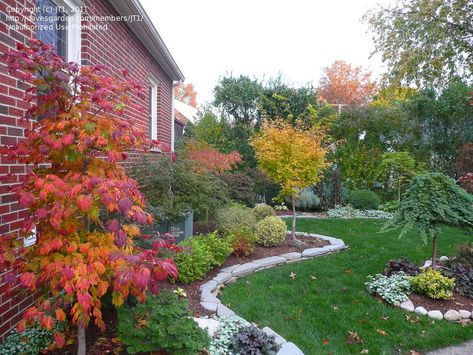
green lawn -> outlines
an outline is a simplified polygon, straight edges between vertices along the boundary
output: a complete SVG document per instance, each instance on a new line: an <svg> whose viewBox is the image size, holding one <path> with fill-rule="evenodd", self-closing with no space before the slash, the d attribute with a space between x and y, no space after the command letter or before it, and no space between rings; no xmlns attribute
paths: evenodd
<svg viewBox="0 0 473 355"><path fill-rule="evenodd" d="M370 354L409 354L411 349L421 352L461 342L473 337L473 325L464 326L443 321L433 322L430 318L419 316L421 323L410 322L405 316L414 315L381 303L367 293L364 284L367 275L381 272L387 260L405 256L419 264L430 256L430 245L425 245L417 235L409 235L399 240L397 232L379 233L383 221L360 219L347 220L335 219L316 220L312 219L299 219L297 225L298 231L312 232L342 238L350 249L330 255L271 269L242 278L226 287L222 295L222 302L229 305L239 315L262 326L269 326L288 340L298 345L307 355L360 353L362 349L368 349ZM447 255L454 251L454 244L473 240L472 236L456 229L444 229L439 240L439 255ZM348 345L346 341L349 331L355 331L363 338L363 344ZM297 273L294 281L288 276L291 272ZM377 330L385 331L387 335L378 334ZM316 276L316 280L312 281L310 275Z"/></svg>

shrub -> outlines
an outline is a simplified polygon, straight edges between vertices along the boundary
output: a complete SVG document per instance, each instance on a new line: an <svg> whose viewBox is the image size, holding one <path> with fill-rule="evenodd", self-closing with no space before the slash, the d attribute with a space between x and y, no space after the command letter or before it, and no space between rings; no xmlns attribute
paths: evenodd
<svg viewBox="0 0 473 355"><path fill-rule="evenodd" d="M254 231L244 227L240 228L230 231L229 238L234 255L241 256L248 256L252 254L258 239Z"/></svg>
<svg viewBox="0 0 473 355"><path fill-rule="evenodd" d="M464 296L473 299L473 268L468 268L459 263L453 262L449 262L447 268L442 270L442 274L447 277L455 279L455 285L454 287L455 291Z"/></svg>
<svg viewBox="0 0 473 355"><path fill-rule="evenodd" d="M316 209L320 204L320 198L314 193L313 188L307 188L302 191L302 192L298 200L297 199L296 207L298 210L305 211L312 211Z"/></svg>
<svg viewBox="0 0 473 355"><path fill-rule="evenodd" d="M373 276L368 276L367 288L370 293L379 295L382 299L391 304L396 305L405 301L408 299L408 295L411 291L411 285L407 276L403 272L399 272L399 273L391 275L390 277L380 274Z"/></svg>
<svg viewBox="0 0 473 355"><path fill-rule="evenodd" d="M148 297L145 302L132 307L125 305L118 309L118 333L120 338L126 346L129 353L165 351L165 352L178 355L196 354L209 345L209 338L206 332L198 327L197 323L193 320L186 300L179 299L178 296L169 291L161 291L157 297Z"/></svg>
<svg viewBox="0 0 473 355"><path fill-rule="evenodd" d="M380 203L380 199L378 195L374 192L370 190L360 189L359 190L355 190L350 193L348 197L348 201L354 208L364 210L377 209Z"/></svg>
<svg viewBox="0 0 473 355"><path fill-rule="evenodd" d="M8 335L0 346L0 355L23 354L39 354L50 346L53 342L53 330L62 332L64 329L63 323L55 322L54 329L49 331L44 328L39 326L37 323L26 328L21 332L19 332L15 329Z"/></svg>
<svg viewBox="0 0 473 355"><path fill-rule="evenodd" d="M274 216L270 216L258 222L256 229L256 234L258 239L258 243L267 246L275 246L280 244L286 237L287 229L285 222L281 218Z"/></svg>
<svg viewBox="0 0 473 355"><path fill-rule="evenodd" d="M473 243L461 243L463 244L458 245L456 249L456 251L452 258L454 262L461 264L465 267L469 268L473 268Z"/></svg>
<svg viewBox="0 0 473 355"><path fill-rule="evenodd" d="M230 348L234 353L239 354L248 354L275 355L279 349L279 346L276 344L274 336L270 336L261 330L253 326L248 326L238 332L233 338Z"/></svg>
<svg viewBox="0 0 473 355"><path fill-rule="evenodd" d="M345 206L337 206L333 209L327 210L327 216L331 218L367 218L386 219L390 219L393 217L393 213L386 212L379 210L358 210L349 205Z"/></svg>
<svg viewBox="0 0 473 355"><path fill-rule="evenodd" d="M233 355L230 347L232 343L234 336L247 327L249 323L242 319L233 318L227 317L218 317L217 319L220 324L220 329L216 336L212 338L210 343L209 350L210 354L215 355Z"/></svg>
<svg viewBox="0 0 473 355"><path fill-rule="evenodd" d="M386 266L384 271L383 274L389 277L390 276L397 273L402 272L407 275L410 276L415 276L419 274L419 269L415 264L404 258L402 259L394 260L390 260L390 261L386 263Z"/></svg>
<svg viewBox="0 0 473 355"><path fill-rule="evenodd" d="M194 236L178 244L184 248L184 251L176 255L175 262L179 272L178 280L184 283L190 283L198 279L202 279L205 275L212 267L221 265L231 253L232 249L228 238L223 238L219 236L215 232L207 235Z"/></svg>
<svg viewBox="0 0 473 355"><path fill-rule="evenodd" d="M228 190L231 199L244 204L247 206L253 206L255 202L254 181L244 172L236 172L232 173L225 173L218 176L225 184Z"/></svg>
<svg viewBox="0 0 473 355"><path fill-rule="evenodd" d="M455 284L455 279L443 276L440 272L430 268L416 276L410 277L409 279L413 288L415 292L419 293L424 294L433 299L449 299L453 296L452 289Z"/></svg>
<svg viewBox="0 0 473 355"><path fill-rule="evenodd" d="M385 212L394 213L398 211L399 209L400 204L399 201L388 201L379 206L379 209Z"/></svg>
<svg viewBox="0 0 473 355"><path fill-rule="evenodd" d="M232 230L245 227L254 230L256 225L256 219L253 213L252 209L246 207L228 206L230 207L225 207L217 211L216 218L216 223L219 230L224 233L228 233Z"/></svg>
<svg viewBox="0 0 473 355"><path fill-rule="evenodd" d="M266 204L260 204L256 206L255 206L253 210L253 212L257 221L259 221L267 217L272 216L276 216L274 209L270 206Z"/></svg>

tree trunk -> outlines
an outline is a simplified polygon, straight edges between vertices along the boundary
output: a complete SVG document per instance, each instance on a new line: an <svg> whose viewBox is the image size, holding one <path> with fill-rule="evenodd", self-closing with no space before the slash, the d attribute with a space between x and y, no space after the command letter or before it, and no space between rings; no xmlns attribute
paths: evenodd
<svg viewBox="0 0 473 355"><path fill-rule="evenodd" d="M435 269L436 269L437 250L437 237L435 234L432 239L432 268Z"/></svg>
<svg viewBox="0 0 473 355"><path fill-rule="evenodd" d="M77 355L86 355L86 341L85 328L82 326L78 326L77 331L77 343L78 341Z"/></svg>
<svg viewBox="0 0 473 355"><path fill-rule="evenodd" d="M294 197L291 197L292 207L293 216L292 223L292 230L291 235L292 239L296 239L296 234L295 236L296 228L296 214L295 201Z"/></svg>

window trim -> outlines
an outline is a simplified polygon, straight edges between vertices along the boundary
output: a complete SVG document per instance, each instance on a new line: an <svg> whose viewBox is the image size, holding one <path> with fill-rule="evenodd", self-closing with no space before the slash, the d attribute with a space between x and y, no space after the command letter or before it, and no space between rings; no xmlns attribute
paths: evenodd
<svg viewBox="0 0 473 355"><path fill-rule="evenodd" d="M80 9L85 6L81 0L51 0L57 6L63 7L64 11L69 18L68 24L68 28L66 32L66 61L70 62L72 61L81 64L81 13Z"/></svg>
<svg viewBox="0 0 473 355"><path fill-rule="evenodd" d="M149 80L150 91L149 89L150 96L149 101L150 106L149 119L149 138L152 140L157 140L158 129L158 108L157 110L158 102L158 82L155 78L151 77Z"/></svg>

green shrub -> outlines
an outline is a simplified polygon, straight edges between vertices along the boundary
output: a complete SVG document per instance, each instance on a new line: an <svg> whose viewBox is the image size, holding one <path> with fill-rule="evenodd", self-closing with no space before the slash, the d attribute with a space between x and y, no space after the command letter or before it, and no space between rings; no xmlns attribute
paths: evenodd
<svg viewBox="0 0 473 355"><path fill-rule="evenodd" d="M388 201L379 206L379 209L385 212L394 213L396 213L399 209L400 205L399 201L395 200L397 201Z"/></svg>
<svg viewBox="0 0 473 355"><path fill-rule="evenodd" d="M296 206L297 210L304 211L312 211L316 209L320 204L320 198L313 192L313 188L307 188L305 189L304 189L300 196L297 200Z"/></svg>
<svg viewBox="0 0 473 355"><path fill-rule="evenodd" d="M409 279L413 288L415 292L419 293L424 294L433 299L450 299L453 295L452 290L455 283L455 279L443 276L440 272L430 268L416 276L410 277Z"/></svg>
<svg viewBox="0 0 473 355"><path fill-rule="evenodd" d="M274 216L270 216L258 222L256 226L256 234L258 239L258 243L264 246L275 246L280 244L286 237L287 229L285 222L281 218Z"/></svg>
<svg viewBox="0 0 473 355"><path fill-rule="evenodd" d="M399 272L388 277L384 275L380 274L373 276L368 276L368 281L365 285L370 293L379 295L382 299L391 304L396 305L401 303L407 300L409 295L411 291L411 285L407 276L403 272Z"/></svg>
<svg viewBox="0 0 473 355"><path fill-rule="evenodd" d="M232 230L245 227L254 230L256 223L256 219L253 213L252 209L246 207L234 206L229 206L221 209L217 211L216 218L216 224L218 229L223 233L228 233Z"/></svg>
<svg viewBox="0 0 473 355"><path fill-rule="evenodd" d="M259 204L254 207L253 212L257 221L259 221L267 217L272 216L276 216L274 209L270 206L266 204Z"/></svg>
<svg viewBox="0 0 473 355"><path fill-rule="evenodd" d="M393 217L393 214L391 213L379 210L358 210L349 205L345 206L336 206L332 209L330 209L326 212L328 217L333 218L363 218L390 219Z"/></svg>
<svg viewBox="0 0 473 355"><path fill-rule="evenodd" d="M364 210L368 210L372 209L373 210L377 209L380 203L380 199L378 195L374 192L369 190L359 189L360 190L355 190L350 193L348 197L348 203L354 207L354 208Z"/></svg>
<svg viewBox="0 0 473 355"><path fill-rule="evenodd" d="M235 172L231 173L224 173L219 175L219 177L224 183L228 191L229 195L231 199L247 206L253 206L255 202L255 195L254 188L255 184L253 180L249 177L247 173L243 172Z"/></svg>
<svg viewBox="0 0 473 355"><path fill-rule="evenodd" d="M459 245L458 245L456 249L456 251L452 258L452 260L468 268L473 268L473 243L463 243Z"/></svg>
<svg viewBox="0 0 473 355"><path fill-rule="evenodd" d="M206 235L194 236L178 244L184 248L184 251L176 255L175 262L179 272L179 281L185 283L190 283L198 279L202 279L205 275L212 267L221 265L232 252L230 241L226 238L219 237L216 232Z"/></svg>
<svg viewBox="0 0 473 355"><path fill-rule="evenodd" d="M15 329L7 336L2 344L0 344L0 355L23 354L38 354L48 348L53 341L53 330L49 331L41 327L37 324L35 324L20 332ZM64 324L56 322L53 329L60 332L64 331Z"/></svg>
<svg viewBox="0 0 473 355"><path fill-rule="evenodd" d="M233 254L239 256L248 256L252 254L258 239L254 231L244 227L242 228L238 228L231 231L228 237L233 251Z"/></svg>
<svg viewBox="0 0 473 355"><path fill-rule="evenodd" d="M161 291L157 297L149 296L144 303L132 307L125 305L118 309L118 333L120 338L127 347L128 353L165 351L167 353L179 355L196 354L198 353L209 345L210 340L206 332L198 327L196 323L193 319L186 300L179 299L178 296L169 291Z"/></svg>

